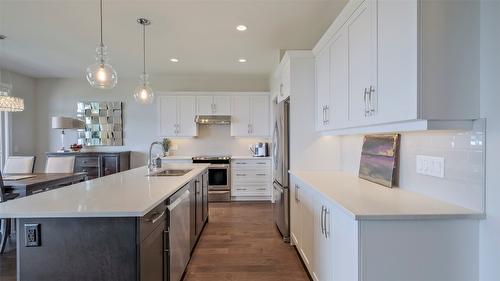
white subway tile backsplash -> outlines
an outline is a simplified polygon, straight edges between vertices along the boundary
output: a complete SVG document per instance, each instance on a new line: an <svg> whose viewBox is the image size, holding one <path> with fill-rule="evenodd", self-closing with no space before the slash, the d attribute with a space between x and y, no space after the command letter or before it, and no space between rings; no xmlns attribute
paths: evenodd
<svg viewBox="0 0 500 281"><path fill-rule="evenodd" d="M469 208L484 211L484 199L485 143L484 125L478 123L477 130L464 132L460 131L417 132L401 133L399 180L399 187L420 193ZM341 166L343 170L354 174L358 173L361 148L363 136L340 136L342 162ZM433 177L416 173L416 155L425 155L445 158L445 169L444 178ZM482 119L476 122L484 122Z"/></svg>

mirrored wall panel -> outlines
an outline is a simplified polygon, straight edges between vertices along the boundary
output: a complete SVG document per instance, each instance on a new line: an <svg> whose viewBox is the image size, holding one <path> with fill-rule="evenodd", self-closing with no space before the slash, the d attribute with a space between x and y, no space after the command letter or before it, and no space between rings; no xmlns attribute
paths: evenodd
<svg viewBox="0 0 500 281"><path fill-rule="evenodd" d="M123 145L122 107L122 102L77 102L77 118L85 122L85 129L78 129L78 143L87 146L119 146Z"/></svg>

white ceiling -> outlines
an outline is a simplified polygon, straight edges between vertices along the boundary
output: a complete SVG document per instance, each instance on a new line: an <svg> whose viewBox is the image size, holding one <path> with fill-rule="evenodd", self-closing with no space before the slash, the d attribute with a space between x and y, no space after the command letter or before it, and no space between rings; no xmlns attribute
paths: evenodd
<svg viewBox="0 0 500 281"><path fill-rule="evenodd" d="M110 50L111 62L121 77L137 76L141 71L142 64L141 43L141 26L135 22L138 17L147 17L153 24L147 28L148 70L151 74L174 74L178 75L201 74L236 74L269 75L279 61L280 49L311 49L344 6L347 0L104 0L104 42ZM95 48L98 43L98 0L0 0L0 33L9 37L0 43L0 66L33 77L82 77L87 66L94 62ZM234 28L239 24L248 25L248 30L240 33ZM169 62L170 57L179 58L179 63ZM248 63L237 63L240 57L246 58Z"/></svg>

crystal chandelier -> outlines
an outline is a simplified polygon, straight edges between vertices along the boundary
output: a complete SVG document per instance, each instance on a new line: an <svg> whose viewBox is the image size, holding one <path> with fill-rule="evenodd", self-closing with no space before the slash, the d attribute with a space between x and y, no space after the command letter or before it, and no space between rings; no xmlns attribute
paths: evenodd
<svg viewBox="0 0 500 281"><path fill-rule="evenodd" d="M146 72L146 58L145 27L151 24L150 20L143 18L138 18L138 23L142 25L143 33L143 72L140 78L140 85L135 89L134 94L134 99L138 102L144 104L151 104L154 99L154 93L149 84L148 75Z"/></svg>
<svg viewBox="0 0 500 281"><path fill-rule="evenodd" d="M103 8L103 4L102 0L100 0L100 43L96 49L96 62L88 67L86 71L86 77L91 86L95 88L104 89L110 89L115 87L117 83L117 73L109 63L109 59L107 49L103 42L103 17L102 12Z"/></svg>
<svg viewBox="0 0 500 281"><path fill-rule="evenodd" d="M24 99L18 97L10 96L12 89L12 85L11 81L7 81L11 83L7 84L2 82L2 71L0 68L0 111L15 112L23 111L24 109ZM9 74L7 73L6 77Z"/></svg>

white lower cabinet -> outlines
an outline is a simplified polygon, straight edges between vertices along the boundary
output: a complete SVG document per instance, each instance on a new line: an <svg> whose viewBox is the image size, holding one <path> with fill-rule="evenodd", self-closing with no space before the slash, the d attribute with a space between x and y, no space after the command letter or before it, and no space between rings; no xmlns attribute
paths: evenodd
<svg viewBox="0 0 500 281"><path fill-rule="evenodd" d="M416 219L412 218L357 220L342 207L336 204L314 188L291 175L290 215L291 243L295 246L314 281L399 281L403 280L438 281L459 281L478 280L478 270L477 248L479 221L472 219Z"/></svg>
<svg viewBox="0 0 500 281"><path fill-rule="evenodd" d="M232 160L231 171L232 184L231 187L231 195L234 200L270 200L272 188L271 179L272 178L271 171L271 160L267 158L265 159L252 159Z"/></svg>

